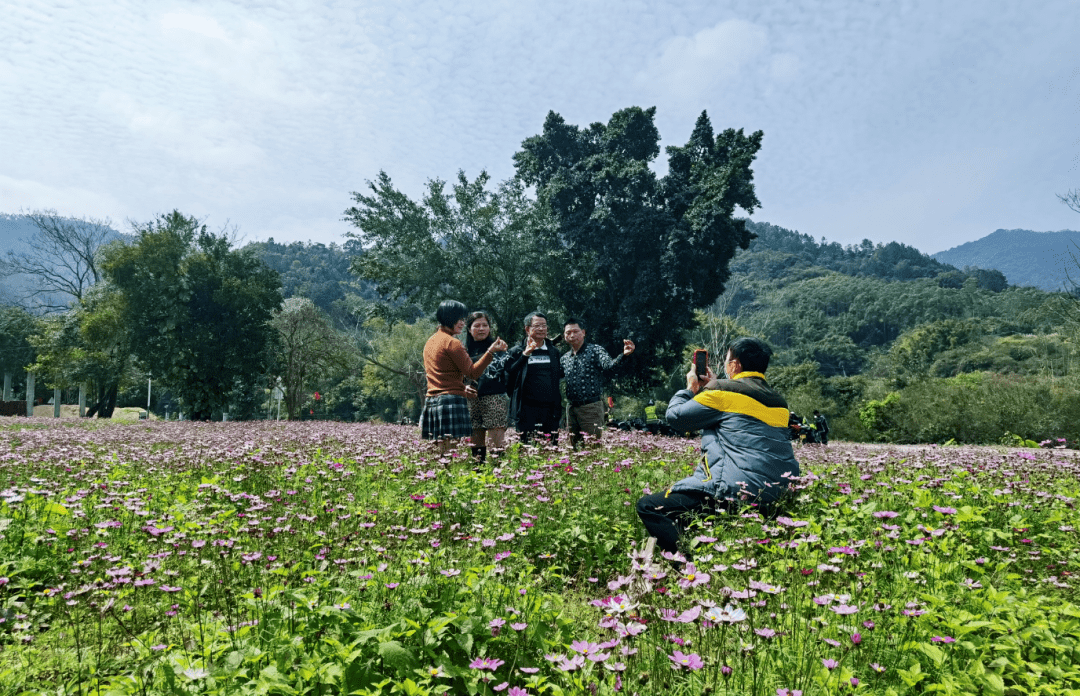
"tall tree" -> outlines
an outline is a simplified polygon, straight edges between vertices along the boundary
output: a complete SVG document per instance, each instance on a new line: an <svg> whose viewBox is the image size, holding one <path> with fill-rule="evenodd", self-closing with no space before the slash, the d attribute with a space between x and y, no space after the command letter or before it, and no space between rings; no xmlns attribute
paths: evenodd
<svg viewBox="0 0 1080 696"><path fill-rule="evenodd" d="M625 336L639 342L635 360L651 359L655 366L666 368L682 358L685 332L680 329L691 325L694 310L709 305L720 295L729 276L728 264L738 248L747 248L751 237L744 220L734 217L739 209L751 214L760 204L754 192L752 164L761 145L762 131L748 135L730 128L715 136L707 114L703 111L686 146L667 148L669 173L659 179L649 166L659 153L659 133L654 124L655 109L633 107L616 112L607 124L595 123L584 129L568 124L557 113L549 112L541 134L527 139L514 158L518 176L526 185L535 186L541 202L552 210L556 223L552 237L555 248L570 255L574 262L560 270L558 296L569 312L586 320L592 336L606 341Z"/></svg>
<svg viewBox="0 0 1080 696"><path fill-rule="evenodd" d="M87 412L87 417L111 418L115 409L119 390L134 385L133 364L131 350L131 334L124 318L125 297L108 283L99 283L88 291L80 302L67 312L46 317L40 322L39 331L29 339L38 352L32 371L43 376L52 387L69 388L82 384L89 384L97 395Z"/></svg>
<svg viewBox="0 0 1080 696"><path fill-rule="evenodd" d="M471 309L486 309L492 314L499 330L512 336L526 313L556 301L551 290L569 255L563 250L551 248L543 229L551 227L549 216L529 199L520 183L510 180L489 191L489 175L484 171L471 182L462 171L448 192L444 180L429 180L425 196L418 203L394 187L387 173L381 171L376 181L368 183L369 193L352 193L356 205L345 211L345 218L359 230L345 234L360 241L363 253L353 259L353 271L362 279L373 281L379 290L391 303L417 306L429 315L444 298L458 299Z"/></svg>
<svg viewBox="0 0 1080 696"><path fill-rule="evenodd" d="M249 384L266 371L277 334L268 321L282 302L278 275L250 253L231 250L227 235L211 233L196 219L174 211L151 222L134 226L138 238L129 246L109 249L104 264L104 274L125 296L125 321L132 330L132 347L140 362L181 399L185 410L195 419L209 419L213 411L226 409L228 396L238 384Z"/></svg>
<svg viewBox="0 0 1080 696"><path fill-rule="evenodd" d="M66 309L72 299L81 302L87 291L101 280L100 254L102 248L109 240L120 238L108 220L62 217L54 210L32 211L26 215L38 230L38 234L26 241L27 249L23 251L9 250L0 261L0 275L6 276L24 274L32 280L25 299L44 311L58 311Z"/></svg>
<svg viewBox="0 0 1080 696"><path fill-rule="evenodd" d="M272 323L279 335L284 398L289 420L296 419L307 392L309 381L315 376L345 369L350 364L350 354L348 342L334 330L329 320L309 298L288 298L273 316Z"/></svg>
<svg viewBox="0 0 1080 696"><path fill-rule="evenodd" d="M24 372L27 366L36 360L36 352L29 338L37 331L38 327L34 317L23 308L3 305L0 309L0 370L6 385L10 386L12 379L16 374Z"/></svg>

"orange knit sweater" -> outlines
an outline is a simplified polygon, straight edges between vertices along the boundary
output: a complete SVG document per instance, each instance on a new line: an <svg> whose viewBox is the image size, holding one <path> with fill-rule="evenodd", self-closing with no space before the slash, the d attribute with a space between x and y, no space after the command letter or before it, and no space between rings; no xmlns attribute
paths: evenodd
<svg viewBox="0 0 1080 696"><path fill-rule="evenodd" d="M425 345L423 352L424 367L427 379L427 397L445 394L465 396L464 376L476 381L494 358L489 351L477 362L473 363L461 342L456 339L449 328L440 326L438 331L429 338Z"/></svg>

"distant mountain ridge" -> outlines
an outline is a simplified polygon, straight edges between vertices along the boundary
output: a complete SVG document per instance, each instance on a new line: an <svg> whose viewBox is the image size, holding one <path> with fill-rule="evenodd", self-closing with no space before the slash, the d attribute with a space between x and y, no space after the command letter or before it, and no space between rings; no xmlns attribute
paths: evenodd
<svg viewBox="0 0 1080 696"><path fill-rule="evenodd" d="M1080 232L1069 230L1050 232L1041 232L1019 229L1000 229L980 239L931 255L932 259L961 268L974 267L1000 270L1011 285L1036 287L1046 291L1059 291L1064 290L1067 282L1065 268L1074 264L1069 256L1070 251L1080 259ZM1080 280L1080 268L1070 272L1074 278Z"/></svg>

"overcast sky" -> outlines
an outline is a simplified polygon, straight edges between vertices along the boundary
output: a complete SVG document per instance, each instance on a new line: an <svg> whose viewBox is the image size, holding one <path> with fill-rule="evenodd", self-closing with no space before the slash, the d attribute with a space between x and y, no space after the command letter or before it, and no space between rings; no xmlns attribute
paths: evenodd
<svg viewBox="0 0 1080 696"><path fill-rule="evenodd" d="M236 224L247 240L342 242L349 196L384 169L398 186L415 197L426 179L487 170L497 180L513 175L512 157L523 139L538 133L549 109L578 125L605 120L620 107L655 106L663 145L684 144L699 112L707 110L717 131L729 127L765 131L764 145L754 168L761 207L752 217L833 241L903 241L931 254L984 236L999 228L1080 229L1080 218L1054 196L1080 186L1080 4L1076 0L799 2L774 0L682 2L590 2L583 0L436 3L405 0L290 2L0 1L0 213L50 207L74 216L109 216L117 227L177 208L212 225Z"/></svg>

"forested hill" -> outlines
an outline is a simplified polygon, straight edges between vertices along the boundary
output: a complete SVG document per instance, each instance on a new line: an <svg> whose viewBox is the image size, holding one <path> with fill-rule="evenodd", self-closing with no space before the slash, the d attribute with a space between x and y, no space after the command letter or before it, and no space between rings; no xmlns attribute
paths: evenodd
<svg viewBox="0 0 1080 696"><path fill-rule="evenodd" d="M1040 232L1018 229L999 229L986 237L934 254L933 259L960 267L975 266L1000 270L1012 285L1037 287L1049 291L1061 291L1067 282L1065 271L1066 265L1072 263L1069 253L1077 254L1080 241L1080 232L1068 230L1053 232Z"/></svg>
<svg viewBox="0 0 1080 696"><path fill-rule="evenodd" d="M1009 287L1001 271L977 269L959 270L900 243L874 244L868 241L845 247L765 223L749 223L757 238L730 263L733 273L725 291L709 311L710 315L734 322L726 330L752 333L766 338L777 351L777 365L792 365L813 362L823 376L859 374L903 335L925 325L956 320L972 326L974 332L987 337L1051 331L1054 318L1038 310L1049 296L1037 288Z"/></svg>
<svg viewBox="0 0 1080 696"><path fill-rule="evenodd" d="M281 276L283 297L306 297L327 314L334 314L339 308L334 304L345 298L347 294L355 294L367 299L376 298L376 292L370 283L358 280L349 270L351 257L359 253L357 243L351 239L343 246L332 244L294 242L287 244L276 243L272 237L267 241L248 244L244 248L253 252Z"/></svg>
<svg viewBox="0 0 1080 696"><path fill-rule="evenodd" d="M748 250L739 252L732 263L732 271L746 273L758 279L771 279L783 284L816 276L828 271L851 276L867 276L887 280L913 280L919 278L938 278L942 285L960 288L967 277L974 277L980 288L996 291L1006 288L1006 279L1003 274L980 264L965 264L979 267L961 271L955 266L935 259L912 247L896 242L875 244L866 238L858 245L843 246L836 242L816 241L810 236L767 223L748 221L747 226L756 236Z"/></svg>

